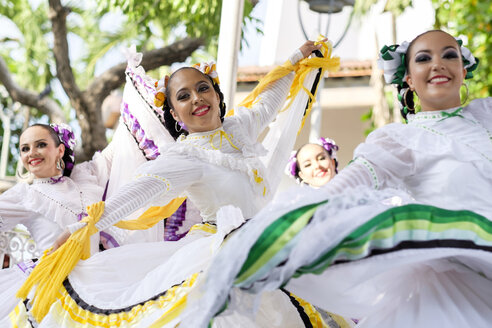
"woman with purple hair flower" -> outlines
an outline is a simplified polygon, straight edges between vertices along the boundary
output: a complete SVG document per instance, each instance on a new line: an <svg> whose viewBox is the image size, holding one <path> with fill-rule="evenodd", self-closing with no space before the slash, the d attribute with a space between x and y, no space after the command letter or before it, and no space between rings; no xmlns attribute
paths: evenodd
<svg viewBox="0 0 492 328"><path fill-rule="evenodd" d="M315 143L308 143L300 147L297 151L293 151L286 168L286 174L295 178L298 183L304 183L314 188L318 188L329 182L338 172L338 163L336 153L339 149L334 140L322 137Z"/></svg>
<svg viewBox="0 0 492 328"><path fill-rule="evenodd" d="M28 174L24 176L18 172L19 177L27 181L21 181L0 196L0 231L9 231L18 224L25 225L35 242L37 253L41 252L51 246L58 236L67 226L80 220L86 215L86 206L101 199L105 186L100 184L108 175L109 165L112 155L111 145L102 152L95 155L92 161L74 165L74 159L75 137L70 126L63 124L34 124L23 132L20 137L20 159ZM12 310L17 302L14 295L34 266L34 261L20 263L11 268L0 271L0 317L5 315ZM91 253L97 252L99 247L99 233L91 238ZM25 183L30 179L33 183Z"/></svg>

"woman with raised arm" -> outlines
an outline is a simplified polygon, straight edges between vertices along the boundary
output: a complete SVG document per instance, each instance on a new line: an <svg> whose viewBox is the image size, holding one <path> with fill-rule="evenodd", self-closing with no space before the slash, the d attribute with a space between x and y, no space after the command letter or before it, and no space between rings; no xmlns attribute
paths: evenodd
<svg viewBox="0 0 492 328"><path fill-rule="evenodd" d="M309 93L318 69L336 69L339 64L339 58L331 58L331 49L327 44L308 41L299 48L286 63L274 70L261 81L248 100L247 107L237 107L232 116L227 116L214 65L209 64L182 68L156 83L155 104L162 109L166 126L176 142L163 149L157 159L144 164L138 170L135 181L124 186L104 203L95 204L88 209L89 215L85 221L68 227L71 232L60 238L61 247L41 260L18 295L29 300L20 303L9 319L11 323L23 322L28 319L37 321L40 327L77 327L81 321L94 325L175 327L181 321L181 314L186 305L188 293L193 290L197 279L205 269L227 233L240 225L266 204L275 189L305 112L307 103L311 103L315 89ZM87 258L84 249L88 235L112 225L136 208L151 204L164 204L179 196L187 196L199 210L204 222L193 227L185 237L173 243L156 243L124 246L97 254L84 261L77 262L81 258ZM304 327L306 323L320 325L325 321L313 306L279 290L264 296L260 301L257 316L235 313L221 319L217 326ZM253 299L238 294L232 301L241 303L244 311L253 311L257 304ZM312 52L323 47L324 58L308 58ZM260 133L273 121L263 143L257 141ZM290 107L281 111L286 99L290 99ZM35 286L34 297L28 292Z"/></svg>
<svg viewBox="0 0 492 328"><path fill-rule="evenodd" d="M380 61L387 82L398 84L402 113L408 124L389 124L375 131L355 150L353 162L343 170L329 183L318 189L304 188L279 197L227 239L208 271L199 299L188 307L189 312L180 327L205 327L212 317L224 307L231 291L241 290L259 293L285 287L311 303L344 316L361 319L358 327L487 327L492 320L492 98L475 99L466 107L460 96L460 87L479 63L459 41L439 29L418 35L412 42L382 48ZM414 94L418 96L422 110L415 112Z"/></svg>

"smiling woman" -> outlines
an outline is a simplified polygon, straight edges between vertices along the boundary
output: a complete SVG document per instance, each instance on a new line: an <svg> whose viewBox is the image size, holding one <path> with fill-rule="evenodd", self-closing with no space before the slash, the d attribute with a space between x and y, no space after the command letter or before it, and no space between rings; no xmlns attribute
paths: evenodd
<svg viewBox="0 0 492 328"><path fill-rule="evenodd" d="M65 152L65 145L59 140L58 136L52 127L44 125L34 125L25 130L20 137L20 150L22 162L25 168L37 178L48 178L62 174L62 170L65 168L65 164L62 159Z"/></svg>
<svg viewBox="0 0 492 328"><path fill-rule="evenodd" d="M19 224L24 224L35 242L37 252L41 253L52 245L56 238L68 225L76 222L85 216L86 206L100 199L104 191L104 184L108 177L108 169L112 156L112 146L95 155L92 161L74 165L74 156L75 138L70 127L64 124L56 125L34 124L25 130L20 137L19 145L22 162L29 175L33 176L32 184L22 181L0 195L0 231L7 231ZM21 262L8 269L0 270L0 317L6 316L15 306L17 301L14 295L35 265L33 261ZM90 245L91 252L96 253L99 249L99 235L95 235L91 238Z"/></svg>
<svg viewBox="0 0 492 328"><path fill-rule="evenodd" d="M452 36L442 31L436 31L423 34L418 39L419 42L412 42L409 46L407 60L408 71L406 79L410 90L417 93L424 111L437 111L460 106L461 102L459 91L467 72L461 59L462 56L459 43Z"/></svg>
<svg viewBox="0 0 492 328"><path fill-rule="evenodd" d="M327 138L320 138L317 143L309 143L304 145L297 150L292 152L289 162L287 165L286 170L287 175L292 176L299 183L304 183L314 188L318 188L329 182L338 172L338 163L336 154L339 148L336 144L334 140Z"/></svg>
<svg viewBox="0 0 492 328"><path fill-rule="evenodd" d="M174 120L186 125L188 133L210 131L215 130L221 126L225 113L221 111L220 106L223 99L214 88L212 79L198 70L193 68L182 68L174 73L169 79L167 104ZM179 90L173 89L173 85L180 86Z"/></svg>

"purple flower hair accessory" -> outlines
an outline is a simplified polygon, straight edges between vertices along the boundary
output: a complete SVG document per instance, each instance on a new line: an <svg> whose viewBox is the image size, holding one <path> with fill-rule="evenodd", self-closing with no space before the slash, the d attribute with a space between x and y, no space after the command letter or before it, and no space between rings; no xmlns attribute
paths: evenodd
<svg viewBox="0 0 492 328"><path fill-rule="evenodd" d="M297 165L297 151L292 151L287 164L285 171L286 174L293 177L296 177Z"/></svg>
<svg viewBox="0 0 492 328"><path fill-rule="evenodd" d="M73 153L75 148L76 142L74 134L72 129L69 125L62 123L60 124L50 124L50 125L57 134L61 143L62 143L66 146L65 147L71 150L70 158L72 162L74 162L74 158ZM70 163L66 163L66 165L68 164ZM72 163L72 167L73 169L73 165Z"/></svg>
<svg viewBox="0 0 492 328"><path fill-rule="evenodd" d="M69 125L63 123L59 124L49 124L58 135L60 140L65 146L69 148L73 151L75 147L76 143L75 137L72 129Z"/></svg>
<svg viewBox="0 0 492 328"><path fill-rule="evenodd" d="M329 138L325 138L321 137L320 136L319 143L329 154L331 158L337 160L336 153L339 149L338 145L336 145L335 141Z"/></svg>

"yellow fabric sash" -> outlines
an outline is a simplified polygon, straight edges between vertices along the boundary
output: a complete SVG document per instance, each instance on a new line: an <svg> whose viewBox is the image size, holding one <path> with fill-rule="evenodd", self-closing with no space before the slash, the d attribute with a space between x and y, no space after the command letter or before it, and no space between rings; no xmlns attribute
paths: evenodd
<svg viewBox="0 0 492 328"><path fill-rule="evenodd" d="M258 85L254 89L239 105L244 107L251 108L254 103L258 101L258 96L265 90L267 86L294 71L295 77L290 89L289 94L286 100L287 104L281 111L288 109L301 89L305 91L309 95L310 99L309 105L303 118L300 129L304 126L305 119L309 114L314 103L317 89L313 95L312 92L304 87L304 81L309 72L315 69L321 69L321 77L323 78L326 71L334 72L338 70L340 65L340 58L332 56L332 45L328 42L319 42L323 46L320 50L324 57L304 58L294 65L289 61L275 68L259 81ZM232 108L225 116L230 116L234 115L234 111Z"/></svg>
<svg viewBox="0 0 492 328"><path fill-rule="evenodd" d="M26 299L30 291L37 286L32 302L32 314L38 323L44 318L52 304L56 301L56 296L65 279L73 269L80 259L84 260L90 257L90 236L98 232L98 230L95 225L104 212L104 202L102 201L88 206L87 210L88 216L84 217L81 221L88 224L72 234L69 238L61 247L51 254L47 255L51 248L45 251L39 262L16 294L16 296L22 299ZM159 207L157 206L151 207L135 220L118 221L115 225L120 228L131 230L142 230L147 229L164 219L170 216L176 211L186 198L175 198L165 206Z"/></svg>
<svg viewBox="0 0 492 328"><path fill-rule="evenodd" d="M67 241L58 249L54 252L48 255L49 249L45 251L39 262L24 283L15 296L26 300L30 291L37 285L33 300L32 314L39 323L48 312L51 304L55 302L58 291L65 279L75 266L80 259L87 259L90 255L90 236L98 231L95 225L104 211L104 202L102 201L86 207L88 215L80 221L88 223L85 227L73 233Z"/></svg>
<svg viewBox="0 0 492 328"><path fill-rule="evenodd" d="M164 206L153 206L148 209L141 215L137 219L133 220L122 220L114 224L116 227L128 230L143 230L148 229L152 227L159 222L175 213L178 208L179 208L186 198L187 197L179 197L174 199Z"/></svg>

